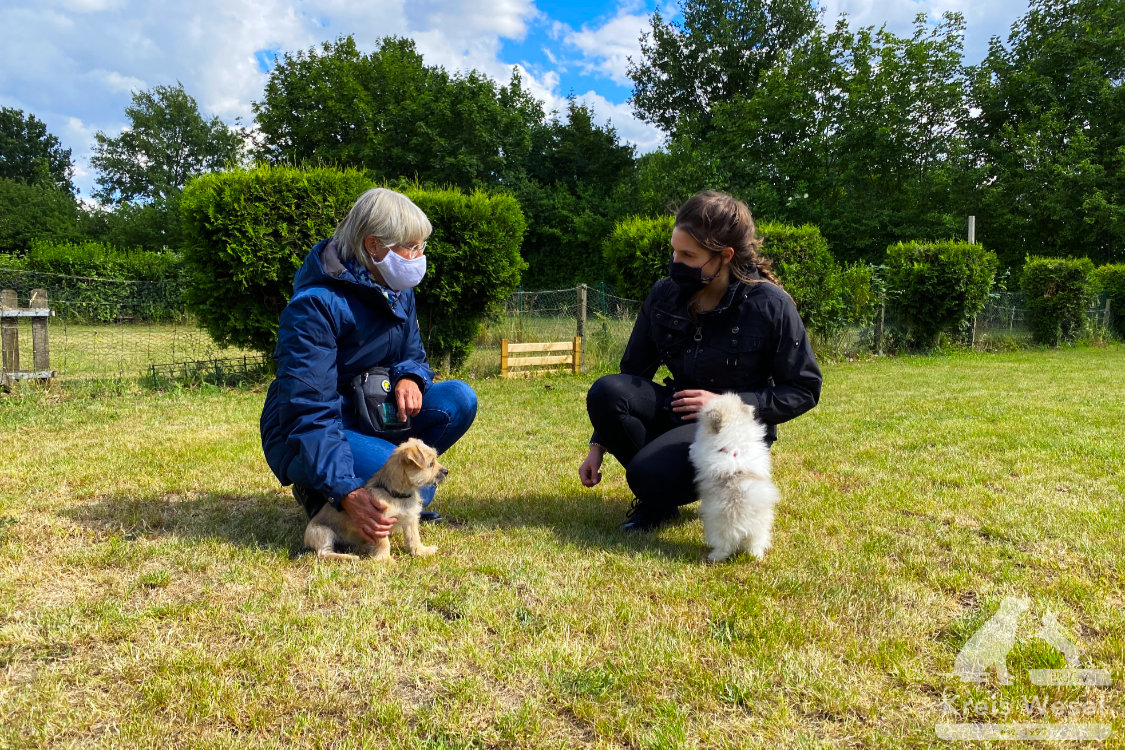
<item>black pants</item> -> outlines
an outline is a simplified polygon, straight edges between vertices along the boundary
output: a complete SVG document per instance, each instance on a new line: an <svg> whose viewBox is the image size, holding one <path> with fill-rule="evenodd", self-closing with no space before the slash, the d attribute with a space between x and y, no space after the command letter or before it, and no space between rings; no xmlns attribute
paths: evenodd
<svg viewBox="0 0 1125 750"><path fill-rule="evenodd" d="M643 378L621 374L600 377L592 386L587 395L587 407L591 422L602 444L625 467L627 483L638 500L646 506L655 509L668 509L695 501L694 472L688 453L696 431L696 421L680 422L670 410L671 388Z"/></svg>

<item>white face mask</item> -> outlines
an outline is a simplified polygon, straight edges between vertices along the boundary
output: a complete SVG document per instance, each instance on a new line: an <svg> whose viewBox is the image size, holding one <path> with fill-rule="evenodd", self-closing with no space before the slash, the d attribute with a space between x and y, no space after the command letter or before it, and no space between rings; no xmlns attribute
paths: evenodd
<svg viewBox="0 0 1125 750"><path fill-rule="evenodd" d="M425 275L427 268L427 259L425 255L412 260L404 258L389 248L382 261L377 261L371 256L372 263L382 276L388 287L395 291L400 291L417 286Z"/></svg>

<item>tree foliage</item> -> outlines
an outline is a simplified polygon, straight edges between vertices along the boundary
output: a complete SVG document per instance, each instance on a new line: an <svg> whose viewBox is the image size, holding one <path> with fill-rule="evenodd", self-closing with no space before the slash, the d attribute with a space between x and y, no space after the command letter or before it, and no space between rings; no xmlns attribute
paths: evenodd
<svg viewBox="0 0 1125 750"><path fill-rule="evenodd" d="M579 282L589 283L607 278L600 246L633 202L635 163L633 147L621 144L613 125L599 126L594 122L592 110L570 96L565 122L557 116L532 130L532 152L536 157L529 160L526 178L512 186L528 223L522 255L529 265L524 283L535 288L570 286Z"/></svg>
<svg viewBox="0 0 1125 750"><path fill-rule="evenodd" d="M70 149L64 149L57 137L47 131L46 125L32 114L24 115L22 110L5 107L0 110L0 179L13 180L26 184L52 187L73 194L74 188L72 183L73 167Z"/></svg>
<svg viewBox="0 0 1125 750"><path fill-rule="evenodd" d="M1027 14L1014 24L1006 46L994 37L986 60L973 71L972 98L981 115L972 122L971 132L981 165L982 202L978 236L996 248L1007 264L1017 264L1026 255L1086 255L1098 262L1125 259L1125 89L1125 3L1120 0L1033 0Z"/></svg>
<svg viewBox="0 0 1125 750"><path fill-rule="evenodd" d="M869 27L852 30L842 18L830 32L818 26L790 48L781 51L772 67L759 73L756 86L710 105L710 132L701 137L681 134L670 141L667 158L649 157L650 164L665 163L659 171L642 164L640 193L648 210L706 186L729 190L746 200L758 216L794 224L816 224L840 258L879 261L887 244L906 239L953 237L962 232L967 158L962 132L965 78L961 60L964 25L959 15L948 15L936 25L919 16L909 37Z"/></svg>
<svg viewBox="0 0 1125 750"><path fill-rule="evenodd" d="M350 35L310 50L284 55L271 72L262 99L253 105L262 140L259 153L272 163L336 165L364 169L378 182L405 177L428 183L454 185L465 188L498 186L521 174L530 149L530 126L542 120L542 106L525 91L516 74L505 88L475 70L465 74L448 74L442 67L426 66L412 39L384 37L372 53L363 55Z"/></svg>
<svg viewBox="0 0 1125 750"><path fill-rule="evenodd" d="M73 196L65 190L51 185L31 185L13 179L0 179L0 252L21 255L27 252L35 239L66 241L74 239L77 234L76 220L78 209Z"/></svg>
<svg viewBox="0 0 1125 750"><path fill-rule="evenodd" d="M817 13L811 0L684 0L681 5L682 22L665 21L660 12L654 13L650 20L650 32L641 36L641 59L630 62L628 71L635 87L631 101L639 116L670 135L705 134L709 132L712 109L718 104L754 94L762 76L771 69L781 56L799 42L817 26Z"/></svg>
<svg viewBox="0 0 1125 750"><path fill-rule="evenodd" d="M178 83L174 86L158 86L146 91L134 93L125 113L129 123L119 136L110 137L103 132L97 132L91 164L98 173L95 195L102 202L118 205L131 202L152 203L166 205L175 199L191 177L231 166L239 161L243 142L242 134L231 129L217 117L206 119L200 114L197 101Z"/></svg>

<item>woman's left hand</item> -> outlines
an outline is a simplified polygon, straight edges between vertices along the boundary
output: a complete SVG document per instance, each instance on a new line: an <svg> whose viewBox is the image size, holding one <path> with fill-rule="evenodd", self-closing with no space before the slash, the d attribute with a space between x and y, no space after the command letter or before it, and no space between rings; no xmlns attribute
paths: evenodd
<svg viewBox="0 0 1125 750"><path fill-rule="evenodd" d="M422 403L422 396L419 386L413 378L405 377L397 381L394 391L399 420L405 421L405 417L414 417L419 413Z"/></svg>
<svg viewBox="0 0 1125 750"><path fill-rule="evenodd" d="M696 419L700 410L713 398L719 394L704 390L684 390L675 392L671 404L673 412L679 415L681 419L689 421Z"/></svg>

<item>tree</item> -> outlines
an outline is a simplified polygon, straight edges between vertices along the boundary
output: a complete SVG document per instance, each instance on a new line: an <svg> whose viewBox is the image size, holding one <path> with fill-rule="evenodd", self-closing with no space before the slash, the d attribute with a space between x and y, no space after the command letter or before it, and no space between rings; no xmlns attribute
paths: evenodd
<svg viewBox="0 0 1125 750"><path fill-rule="evenodd" d="M1005 265L1019 265L1026 255L1087 256L1096 262L1125 260L1125 61L1125 0L1033 0L1027 14L1012 26L1007 47L994 37L985 61L973 71L972 100L981 113L970 124L975 154L980 159L980 200L978 236L996 248Z"/></svg>
<svg viewBox="0 0 1125 750"><path fill-rule="evenodd" d="M761 78L785 52L795 46L817 27L817 12L810 0L682 0L682 23L666 22L658 11L650 18L651 32L641 35L641 61L630 60L628 72L635 86L631 102L640 118L655 125L667 134L684 135L686 129L699 136L710 131L710 116L715 105L735 98L752 96Z"/></svg>
<svg viewBox="0 0 1125 750"><path fill-rule="evenodd" d="M72 195L64 189L53 185L29 184L13 179L0 179L0 253L25 254L34 239L69 241L77 237L76 219L77 205Z"/></svg>
<svg viewBox="0 0 1125 750"><path fill-rule="evenodd" d="M542 120L542 106L524 90L517 74L505 88L478 72L451 75L442 68L425 65L412 40L390 37L382 39L370 55L362 55L350 35L308 51L284 55L270 74L262 100L252 105L262 137L261 156L273 163L329 164L363 168L381 182L403 177L439 184L451 184L466 188L497 186L510 182L522 175L530 149L530 127Z"/></svg>
<svg viewBox="0 0 1125 750"><path fill-rule="evenodd" d="M529 266L523 283L538 288L569 286L579 282L594 282L606 278L601 245L616 223L635 202L631 194L635 187L634 147L621 143L612 123L603 127L594 123L592 109L579 103L573 95L568 100L565 123L558 115L534 129L526 179L513 188L528 221L522 256Z"/></svg>
<svg viewBox="0 0 1125 750"><path fill-rule="evenodd" d="M5 107L0 110L0 179L16 180L28 185L43 185L62 189L73 195L74 189L72 182L73 168L70 149L63 149L58 138L47 131L46 125L31 114L25 116L22 110Z"/></svg>
<svg viewBox="0 0 1125 750"><path fill-rule="evenodd" d="M656 180L650 163L642 167L642 193L678 200L706 186L728 190L746 200L758 217L799 225L811 222L819 227L839 258L879 262L888 244L904 240L951 238L961 231L963 219L955 188L965 181L966 161L963 135L965 77L961 62L964 23L954 13L935 26L919 15L912 36L902 37L870 26L853 31L842 17L831 32L818 27L761 74L754 88L711 106L710 132L703 137L680 136L670 141L668 157L660 160L669 171ZM682 191L680 196L668 195L669 188Z"/></svg>
<svg viewBox="0 0 1125 750"><path fill-rule="evenodd" d="M132 202L152 202L162 207L173 203L191 176L218 170L238 162L243 148L243 137L216 117L207 120L200 114L197 102L179 82L174 86L159 86L132 95L132 104L124 109L129 125L116 137L111 138L103 132L97 132L91 164L98 173L95 197L104 202L119 205Z"/></svg>

